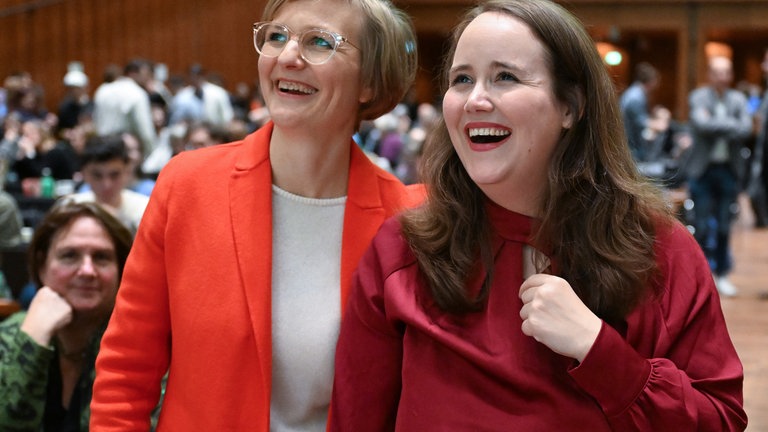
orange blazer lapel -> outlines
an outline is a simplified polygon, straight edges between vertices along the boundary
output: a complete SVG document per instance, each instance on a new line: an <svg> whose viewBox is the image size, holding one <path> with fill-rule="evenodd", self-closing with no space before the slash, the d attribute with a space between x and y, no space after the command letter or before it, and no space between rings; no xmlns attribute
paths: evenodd
<svg viewBox="0 0 768 432"><path fill-rule="evenodd" d="M372 239L387 216L387 212L382 203L380 185L378 181L377 172L372 163L353 141L351 141L351 154L347 204L345 210L342 240L341 275L341 290L342 312L345 308L346 301L350 288L352 275L357 266L359 261Z"/></svg>
<svg viewBox="0 0 768 432"><path fill-rule="evenodd" d="M259 399L254 421L265 426L254 430L267 430L271 387L271 288L272 248L271 171L269 161L269 142L272 131L271 123L245 138L246 143L241 150L229 180L230 204L230 211L234 243L246 302L249 310L255 341L258 351L258 359L264 391L258 391Z"/></svg>

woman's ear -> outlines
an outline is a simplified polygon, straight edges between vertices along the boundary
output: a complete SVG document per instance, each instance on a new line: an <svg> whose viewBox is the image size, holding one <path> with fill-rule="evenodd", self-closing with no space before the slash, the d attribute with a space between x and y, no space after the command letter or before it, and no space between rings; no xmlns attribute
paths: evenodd
<svg viewBox="0 0 768 432"><path fill-rule="evenodd" d="M565 129L569 129L583 116L584 106L584 99L583 94L580 89L574 87L570 92L568 99L564 105L562 128Z"/></svg>
<svg viewBox="0 0 768 432"><path fill-rule="evenodd" d="M369 87L366 86L362 88L359 99L359 103L361 104L365 104L369 102L373 99L373 89Z"/></svg>

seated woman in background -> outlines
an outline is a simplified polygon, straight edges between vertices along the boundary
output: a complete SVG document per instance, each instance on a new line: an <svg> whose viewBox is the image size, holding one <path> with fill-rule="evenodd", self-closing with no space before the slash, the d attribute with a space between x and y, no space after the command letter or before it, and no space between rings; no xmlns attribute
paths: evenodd
<svg viewBox="0 0 768 432"><path fill-rule="evenodd" d="M122 270L132 244L132 234L109 213L95 203L71 203L53 207L37 227L29 249L30 272L39 288L27 311L16 312L0 324L0 431L67 431L88 430L89 412L92 384L95 377L94 364L102 335L112 311Z"/></svg>

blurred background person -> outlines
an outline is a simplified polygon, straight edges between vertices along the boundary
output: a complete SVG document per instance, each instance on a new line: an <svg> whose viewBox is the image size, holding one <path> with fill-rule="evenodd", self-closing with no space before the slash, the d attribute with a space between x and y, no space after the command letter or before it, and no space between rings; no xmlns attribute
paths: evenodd
<svg viewBox="0 0 768 432"><path fill-rule="evenodd" d="M193 63L188 72L188 85L174 95L171 105L169 122L173 124L186 119L205 122L215 127L226 128L235 116L229 93L222 87L209 81L206 77L205 72L201 65Z"/></svg>
<svg viewBox="0 0 768 432"><path fill-rule="evenodd" d="M689 121L693 142L686 168L690 195L694 203L694 235L710 261L718 290L722 296L734 296L739 292L727 277L733 266L730 254L730 233L746 164L741 154L742 148L753 132L753 120L748 108L746 97L743 93L730 87L733 80L732 62L728 57L715 56L708 59L707 72L709 84L696 89L689 94Z"/></svg>
<svg viewBox="0 0 768 432"><path fill-rule="evenodd" d="M86 74L78 69L72 69L67 72L62 80L65 87L65 94L58 107L58 121L56 129L56 135L60 137L66 135L65 131L76 127L82 120L83 116L91 117L93 110L93 102L90 97L89 92L89 80Z"/></svg>
<svg viewBox="0 0 768 432"><path fill-rule="evenodd" d="M38 289L27 311L16 312L0 324L0 429L7 431L88 431L89 414L92 386L95 375L94 364L102 335L113 309L119 281L132 241L130 231L94 202L54 206L38 226L29 248L30 271Z"/></svg>
<svg viewBox="0 0 768 432"><path fill-rule="evenodd" d="M100 135L109 135L127 132L132 134L138 138L142 145L142 159L151 154L157 144L157 135L153 121L149 96L147 87L153 78L153 70L152 65L149 61L142 59L134 59L125 65L123 75L110 82L105 82L97 88L94 97L94 118L96 133Z"/></svg>
<svg viewBox="0 0 768 432"><path fill-rule="evenodd" d="M127 187L132 176L133 164L124 140L124 133L105 136L93 136L88 139L81 157L81 169L84 181L88 186L88 190L65 196L59 199L66 202L95 202L107 209L123 223L131 232L135 234L149 201L149 196L131 190Z"/></svg>
<svg viewBox="0 0 768 432"><path fill-rule="evenodd" d="M660 78L658 70L647 62L639 62L635 69L635 80L620 96L619 105L622 115L629 146L635 161L646 161L646 141L643 137L643 131L650 127L659 129L659 127L648 124L651 120L649 105L649 100L652 92L659 86Z"/></svg>

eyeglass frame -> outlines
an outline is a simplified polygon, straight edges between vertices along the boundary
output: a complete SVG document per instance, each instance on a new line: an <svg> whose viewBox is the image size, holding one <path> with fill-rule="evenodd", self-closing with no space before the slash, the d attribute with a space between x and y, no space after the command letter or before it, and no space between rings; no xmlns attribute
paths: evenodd
<svg viewBox="0 0 768 432"><path fill-rule="evenodd" d="M298 51L302 59L308 63L315 65L320 65L329 61L343 44L347 44L361 52L359 47L350 42L348 38L336 32L320 28L312 28L299 32L295 32L284 24L271 21L254 22L252 26L253 36L253 45L258 54L270 58L276 58L284 51L289 41L294 40L295 35L298 47ZM307 59L304 53L302 44L300 43L302 38L309 32L320 32L329 34L333 39L334 43L331 52L327 58L321 62L314 62ZM284 28L287 32L289 37L279 52L274 56L266 54L259 49L256 36L258 31L262 28L269 25L272 25Z"/></svg>

